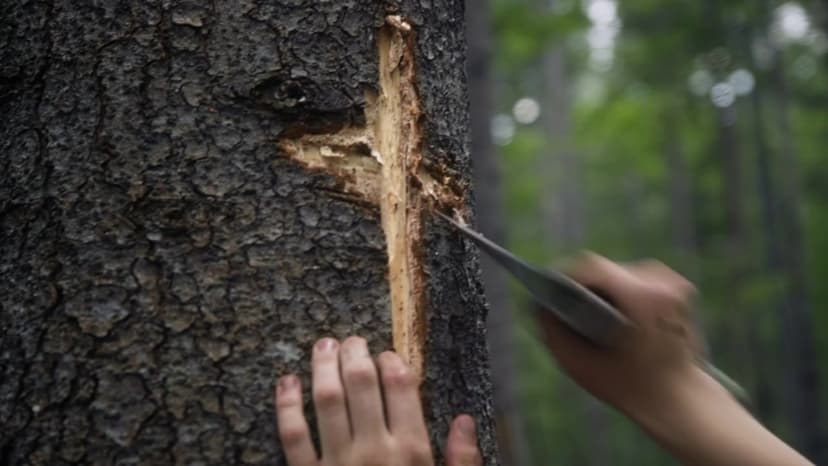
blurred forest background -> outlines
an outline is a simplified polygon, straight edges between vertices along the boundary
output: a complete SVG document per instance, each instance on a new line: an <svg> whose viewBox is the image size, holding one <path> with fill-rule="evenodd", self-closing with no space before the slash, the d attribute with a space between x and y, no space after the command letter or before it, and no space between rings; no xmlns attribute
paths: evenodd
<svg viewBox="0 0 828 466"><path fill-rule="evenodd" d="M714 362L751 392L754 414L818 464L828 464L828 285L828 75L828 0L786 2L767 0L468 0L467 11L470 81L478 227L532 262L551 264L585 247L622 261L655 256L692 279L701 291L697 306ZM675 463L629 422L581 392L561 375L536 339L526 294L488 265L484 276L491 304L490 334L504 465L654 465Z"/></svg>

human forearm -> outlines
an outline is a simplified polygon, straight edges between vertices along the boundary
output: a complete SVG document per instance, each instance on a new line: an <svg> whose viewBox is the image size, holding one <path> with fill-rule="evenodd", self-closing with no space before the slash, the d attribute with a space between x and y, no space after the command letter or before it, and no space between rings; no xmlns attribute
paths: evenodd
<svg viewBox="0 0 828 466"><path fill-rule="evenodd" d="M628 414L634 419L657 441L686 465L733 466L749 465L760 466L800 466L812 464L766 429L729 395L726 390L701 370L692 371L671 389L663 399L650 399L646 406L632 406L627 408Z"/></svg>
<svg viewBox="0 0 828 466"><path fill-rule="evenodd" d="M659 262L651 261L622 265L593 254L588 254L571 268L569 275L584 286L608 298L632 323L620 346L613 348L598 348L588 345L547 313L539 313L546 343L560 364L577 383L605 402L616 407L638 423L679 460L690 466L803 466L811 464L758 423L726 390L698 366L697 340L689 310L694 288L686 279Z"/></svg>

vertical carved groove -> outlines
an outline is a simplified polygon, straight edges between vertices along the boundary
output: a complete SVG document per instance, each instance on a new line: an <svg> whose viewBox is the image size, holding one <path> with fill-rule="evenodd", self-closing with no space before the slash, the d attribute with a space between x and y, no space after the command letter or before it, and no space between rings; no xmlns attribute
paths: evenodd
<svg viewBox="0 0 828 466"><path fill-rule="evenodd" d="M420 109L414 82L415 76L411 27L399 18L390 16L378 35L380 93L376 104L375 143L383 161L380 205L388 252L389 278L394 347L418 374L423 370L423 344L425 336L424 322L422 266L418 255L421 233L422 200L411 183L411 178L417 173L422 156L421 149Z"/></svg>

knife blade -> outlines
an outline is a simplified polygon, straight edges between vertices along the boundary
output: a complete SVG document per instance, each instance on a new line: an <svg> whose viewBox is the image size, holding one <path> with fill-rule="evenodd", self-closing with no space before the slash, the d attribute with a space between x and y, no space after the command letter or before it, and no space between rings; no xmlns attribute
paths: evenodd
<svg viewBox="0 0 828 466"><path fill-rule="evenodd" d="M475 243L515 277L529 292L542 308L552 313L573 330L595 345L606 347L614 347L618 345L625 329L633 325L631 321L604 299L560 272L542 270L527 262L475 231L461 224L439 211L438 214Z"/></svg>
<svg viewBox="0 0 828 466"><path fill-rule="evenodd" d="M437 214L465 236L476 244L524 286L541 308L553 314L572 330L597 346L609 348L618 347L622 342L625 332L635 324L611 304L587 288L560 272L543 270L527 262L476 231L460 223L444 213L437 211ZM747 393L740 385L702 356L697 356L697 362L701 368L716 380L747 408L751 404Z"/></svg>

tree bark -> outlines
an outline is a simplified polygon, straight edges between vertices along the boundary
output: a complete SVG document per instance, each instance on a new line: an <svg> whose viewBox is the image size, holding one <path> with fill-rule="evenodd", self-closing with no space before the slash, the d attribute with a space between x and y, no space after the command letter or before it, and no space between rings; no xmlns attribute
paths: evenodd
<svg viewBox="0 0 828 466"><path fill-rule="evenodd" d="M796 435L798 449L816 464L824 464L828 459L828 450L824 445L824 431L819 370L819 358L816 347L805 260L805 241L801 216L801 195L799 162L791 126L788 104L789 94L784 70L778 62L771 70L771 74L777 123L780 132L779 163L781 194L778 213L781 225L780 239L785 252L781 257L782 269L785 275L785 303L780 317L784 350L786 397L790 422Z"/></svg>
<svg viewBox="0 0 828 466"><path fill-rule="evenodd" d="M394 7L382 1L296 2L11 2L0 20L0 169L0 457L1 464L285 464L275 440L271 392L276 374L299 371L308 388L308 355L317 337L364 334L375 351L395 346L422 374L426 413L439 459L451 416L464 411L476 416L485 464L496 465L485 337L485 307L475 249L432 214L433 208L468 216L469 171L462 4L457 0L405 1Z"/></svg>
<svg viewBox="0 0 828 466"><path fill-rule="evenodd" d="M766 83L760 74L750 97L751 124L756 155L756 185L761 215L762 246L764 251L764 271L771 277L777 277L781 270L783 244L779 235L779 221L777 213L778 195L773 175L772 153L768 137L768 128L765 122ZM753 369L755 376L753 395L755 411L758 417L765 422L771 422L779 414L778 391L775 387L774 380L778 380L779 365L779 356L766 348L782 345L781 338L775 334L769 338L762 336L761 328L768 318L776 320L775 316L785 312L783 298L775 294L766 307L755 312L755 317L746 323L749 334L751 349L755 360L768 361L769 364L755 365ZM769 20L766 4L759 19L760 27L754 31L745 29L739 37L744 55L750 58L751 69L758 69L750 45L755 36L767 40L765 28Z"/></svg>
<svg viewBox="0 0 828 466"><path fill-rule="evenodd" d="M758 82L751 96L751 108L753 133L756 151L756 168L758 197L761 205L761 222L764 239L763 244L765 252L765 266L769 275L774 276L779 273L781 257L775 208L777 201L771 173L770 153L764 124L763 83ZM775 412L772 378L769 374L768 367L764 365L756 365L753 369L755 376L753 395L756 414L765 422L770 421ZM765 347L772 346L772 342L763 341L760 329L766 318L766 309L760 309L755 312L755 317L746 323L750 339L749 343L756 360L773 362L776 355L769 354ZM769 310L776 314L782 306L775 295ZM778 367L778 361L767 366ZM775 344L780 344L778 339Z"/></svg>
<svg viewBox="0 0 828 466"><path fill-rule="evenodd" d="M572 141L571 99L565 47L561 44L550 44L542 57L543 103L544 114L542 118L543 130L551 148L539 158L538 172L541 177L541 212L548 240L544 247L551 253L571 252L584 246L586 227L586 215L584 203L583 176L583 165L574 149ZM595 465L607 464L611 461L610 426L609 412L606 406L584 391L569 393L578 402L589 437L587 454L588 464Z"/></svg>
<svg viewBox="0 0 828 466"><path fill-rule="evenodd" d="M768 88L779 134L778 160L774 163L767 154L766 141L760 130L759 168L762 192L763 216L768 226L768 262L772 272L779 273L784 277L784 289L777 317L780 328L780 343L784 350L781 354L785 413L795 439L794 445L817 465L828 461L828 449L824 448L825 424L822 407L819 368L805 260L806 251L801 215L801 192L798 156L789 115L789 89L783 66L784 50L773 50L776 56L769 74ZM761 130L763 117L761 94L764 89L761 82L754 95L754 105L757 111L756 127ZM771 1L763 0L760 6L760 19L762 24L769 24L772 11ZM766 31L760 30L761 38ZM775 180L771 174L778 173Z"/></svg>
<svg viewBox="0 0 828 466"><path fill-rule="evenodd" d="M729 292L725 298L724 303L728 313L721 321L718 337L714 343L718 343L725 350L714 352L732 356L735 361L749 360L744 347L735 342L745 341L746 335L742 333L744 327L728 316L744 316L745 306L743 295L749 272L748 257L749 240L746 227L746 217L744 193L744 167L741 143L739 137L737 121L738 116L736 106L731 106L717 109L718 139L718 147L721 159L722 197L721 201L724 208L724 226L725 232L723 257L726 278Z"/></svg>
<svg viewBox="0 0 828 466"><path fill-rule="evenodd" d="M687 270L683 271L693 280L698 278L697 266L698 246L696 227L696 212L693 196L692 175L686 159L679 130L678 115L677 111L672 108L666 111L663 119L665 139L664 144L665 162L667 171L668 195L670 210L670 222L671 244L679 254L681 263Z"/></svg>
<svg viewBox="0 0 828 466"><path fill-rule="evenodd" d="M576 248L582 246L585 234L584 202L581 188L583 175L582 163L573 149L571 139L571 110L565 52L562 45L556 44L549 46L542 59L544 82L544 111L543 120L545 134L550 141L550 150L541 160L539 170L544 179L541 206L547 230L555 235L552 244L546 245L550 248Z"/></svg>
<svg viewBox="0 0 828 466"><path fill-rule="evenodd" d="M501 244L505 242L504 227L505 223L502 206L501 181L499 161L491 142L490 124L492 115L492 101L490 28L489 1L483 0L466 10L468 51L467 72L469 81L471 144L477 213L476 222L478 228L484 235ZM487 323L488 340L491 357L491 369L494 386L494 405L500 456L504 464L519 466L528 465L529 452L518 395L518 378L514 340L515 324L514 311L508 290L508 275L499 265L489 258L483 257L481 261L485 291L490 307Z"/></svg>

